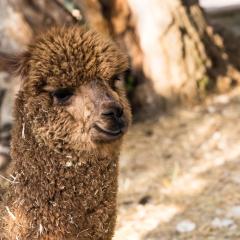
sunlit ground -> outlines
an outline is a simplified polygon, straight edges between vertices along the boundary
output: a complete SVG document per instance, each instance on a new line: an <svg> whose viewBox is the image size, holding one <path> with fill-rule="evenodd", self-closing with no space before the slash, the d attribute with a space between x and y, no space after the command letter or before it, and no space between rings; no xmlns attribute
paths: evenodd
<svg viewBox="0 0 240 240"><path fill-rule="evenodd" d="M121 164L118 225L115 240L172 240L177 239L188 240L203 240L208 239L221 240L229 239L234 240L240 239L240 114L240 104L239 89L230 95L223 95L215 97L203 106L189 110L177 109L167 116L160 117L158 121L135 124L126 139L121 158Z"/></svg>

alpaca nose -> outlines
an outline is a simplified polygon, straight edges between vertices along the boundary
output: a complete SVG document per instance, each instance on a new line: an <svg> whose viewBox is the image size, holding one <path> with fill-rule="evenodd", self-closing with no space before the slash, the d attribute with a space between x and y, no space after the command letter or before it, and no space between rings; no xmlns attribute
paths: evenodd
<svg viewBox="0 0 240 240"><path fill-rule="evenodd" d="M121 118L123 114L123 109L120 105L116 104L111 104L111 105L104 109L101 114L102 116L117 120Z"/></svg>

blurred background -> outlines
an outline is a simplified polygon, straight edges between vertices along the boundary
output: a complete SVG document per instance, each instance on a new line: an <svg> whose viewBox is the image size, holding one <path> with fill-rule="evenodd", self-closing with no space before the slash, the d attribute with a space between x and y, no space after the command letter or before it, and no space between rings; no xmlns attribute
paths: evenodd
<svg viewBox="0 0 240 240"><path fill-rule="evenodd" d="M8 53L21 53L37 34L54 25L86 24L114 40L129 55L131 66L125 77L126 86L134 115L134 123L125 140L120 161L119 214L115 240L240 240L240 234L240 114L240 0L86 0L0 0L0 51ZM12 121L12 109L14 97L18 90L20 80L4 69L0 61L0 174L5 175L10 161L9 153L10 133ZM0 180L0 202L4 189L4 180Z"/></svg>

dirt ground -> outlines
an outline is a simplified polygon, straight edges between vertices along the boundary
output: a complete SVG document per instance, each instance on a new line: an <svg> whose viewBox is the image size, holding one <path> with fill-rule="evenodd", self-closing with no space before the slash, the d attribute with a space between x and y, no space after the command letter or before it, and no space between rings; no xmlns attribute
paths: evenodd
<svg viewBox="0 0 240 240"><path fill-rule="evenodd" d="M228 95L223 95L212 97L203 105L197 106L192 109L174 109L170 114L160 117L156 120L133 125L126 139L121 157L119 200L119 214L116 235L114 240L217 240L240 240L240 117L240 90L238 89Z"/></svg>

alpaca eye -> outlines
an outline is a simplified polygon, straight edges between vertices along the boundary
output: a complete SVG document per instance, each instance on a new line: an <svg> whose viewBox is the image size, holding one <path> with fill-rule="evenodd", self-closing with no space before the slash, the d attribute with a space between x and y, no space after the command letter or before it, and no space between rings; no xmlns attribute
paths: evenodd
<svg viewBox="0 0 240 240"><path fill-rule="evenodd" d="M122 85L122 80L123 80L120 74L116 74L118 75L114 75L110 80L110 85L111 87L114 91Z"/></svg>
<svg viewBox="0 0 240 240"><path fill-rule="evenodd" d="M63 89L58 89L52 93L53 97L55 102L61 104L67 103L73 95L74 93L73 89L67 88L61 88Z"/></svg>

